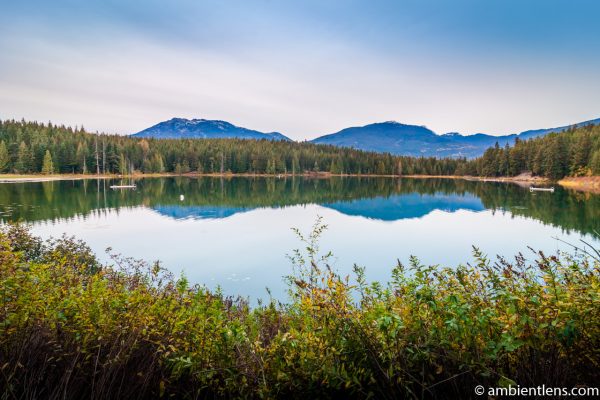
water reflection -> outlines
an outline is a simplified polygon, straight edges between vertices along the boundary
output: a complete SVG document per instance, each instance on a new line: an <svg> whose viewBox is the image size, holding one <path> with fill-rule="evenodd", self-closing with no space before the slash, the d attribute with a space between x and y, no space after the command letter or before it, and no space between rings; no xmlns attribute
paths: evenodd
<svg viewBox="0 0 600 400"><path fill-rule="evenodd" d="M259 208L279 208L298 205L318 204L346 215L389 221L423 217L436 210L454 212L459 210L480 211L487 210L508 212L512 215L532 218L562 229L568 232L572 230L586 234L600 231L600 196L585 194L559 189L553 193L531 193L525 188L512 184L490 183L444 179L333 178L329 179L213 178L156 178L137 180L137 190L111 190L109 185L122 182L115 180L83 180L9 184L0 184L0 221L58 221L75 217L83 217L138 207L143 207L165 216L176 219L221 219Z"/></svg>
<svg viewBox="0 0 600 400"><path fill-rule="evenodd" d="M459 210L481 211L485 209L481 199L476 196L469 194L460 195L411 193L401 195L395 194L385 197L379 197L336 202L323 204L323 206L330 208L347 215L358 216L386 221L392 221L409 218L417 218L422 217L436 210L441 210L447 212L455 212Z"/></svg>
<svg viewBox="0 0 600 400"><path fill-rule="evenodd" d="M66 233L85 240L104 262L110 260L103 250L111 246L116 252L139 259L163 261L163 265L177 274L183 271L191 282L215 287L220 284L226 294L265 298L267 286L276 298L284 299L286 288L281 277L292 272L285 255L301 245L290 229L295 226L305 232L309 230L317 215L323 216L329 228L323 237L321 249L333 251L332 267L344 274L351 274L354 263L367 267L368 279L387 281L398 258L405 263L414 254L425 264L439 264L452 267L472 260L471 253L473 244L489 255L500 254L509 257L520 252L528 252L527 246L549 252L565 249L554 237L575 242L584 235L600 229L600 197L557 189L555 193L532 193L518 185L434 179L337 178L333 179L165 178L137 180L137 190L110 190L109 185L129 182L97 180L61 181L37 183L0 184L0 219L5 222L19 220L30 222L34 233L45 238ZM591 243L600 246L600 241L590 239Z"/></svg>

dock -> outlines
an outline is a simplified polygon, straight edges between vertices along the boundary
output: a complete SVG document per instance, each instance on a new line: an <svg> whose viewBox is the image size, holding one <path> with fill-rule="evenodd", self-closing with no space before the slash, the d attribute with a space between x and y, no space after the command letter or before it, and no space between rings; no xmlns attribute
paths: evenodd
<svg viewBox="0 0 600 400"><path fill-rule="evenodd" d="M137 186L135 185L112 185L111 184L110 189L136 189Z"/></svg>
<svg viewBox="0 0 600 400"><path fill-rule="evenodd" d="M554 187L547 188L537 187L530 187L530 192L538 191L549 192L554 192Z"/></svg>

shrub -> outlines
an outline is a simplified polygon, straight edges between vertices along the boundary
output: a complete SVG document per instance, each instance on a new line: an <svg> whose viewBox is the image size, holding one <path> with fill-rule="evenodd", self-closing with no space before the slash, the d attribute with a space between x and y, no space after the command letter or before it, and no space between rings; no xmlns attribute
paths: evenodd
<svg viewBox="0 0 600 400"><path fill-rule="evenodd" d="M325 227L318 221L312 234L301 236L307 251L292 254L294 273L289 277L290 301L283 304L273 301L251 308L245 300L230 298L172 276L158 264L150 265L115 255L112 265L100 267L85 244L71 239L43 243L21 227L5 227L0 235L0 361L3 398L136 398L159 397L194 398L221 397L257 397L444 398L471 397L474 385L495 386L510 384L567 387L597 384L600 373L600 265L595 259L578 254L553 256L537 253L533 263L520 254L511 262L500 257L495 263L474 249L474 264L450 268L422 265L414 258L408 266L398 263L388 284L368 283L362 268L356 266L354 278L341 277L327 265L328 257L319 255L318 240Z"/></svg>

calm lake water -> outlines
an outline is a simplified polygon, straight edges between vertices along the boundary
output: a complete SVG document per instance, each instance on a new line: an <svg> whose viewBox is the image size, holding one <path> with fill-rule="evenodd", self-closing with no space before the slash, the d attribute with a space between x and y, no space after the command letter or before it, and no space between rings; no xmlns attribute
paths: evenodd
<svg viewBox="0 0 600 400"><path fill-rule="evenodd" d="M368 279L386 281L398 259L405 262L414 254L425 263L452 266L472 261L472 246L476 245L488 255L499 254L510 257L522 251L528 258L533 258L528 246L551 253L568 247L555 238L575 243L582 239L600 247L593 231L600 232L600 196L579 193L558 188L554 193L540 192L530 193L528 189L512 184L472 182L460 180L426 179L347 178L316 179L235 178L155 178L136 180L137 190L111 190L109 186L121 181L87 180L0 184L0 218L3 222L20 220L31 224L33 232L45 238L66 233L85 240L105 262L109 259L104 249L111 246L114 252L150 261L161 260L164 266L176 273L183 272L192 283L201 283L213 288L220 285L226 294L248 296L252 299L267 297L265 287L269 287L276 298L285 299L286 290L282 277L292 271L286 255L302 246L290 228L296 227L307 233L319 215L329 227L321 240L321 249L333 251L332 267L343 273L350 272L354 263L366 266Z"/></svg>

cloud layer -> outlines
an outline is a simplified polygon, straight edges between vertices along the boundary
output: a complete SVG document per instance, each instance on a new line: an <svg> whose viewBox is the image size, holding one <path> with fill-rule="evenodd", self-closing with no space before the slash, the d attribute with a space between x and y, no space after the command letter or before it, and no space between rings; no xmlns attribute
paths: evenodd
<svg viewBox="0 0 600 400"><path fill-rule="evenodd" d="M263 131L280 131L296 139L311 138L350 126L385 120L426 125L438 133L449 132L507 134L528 129L563 125L600 116L600 26L593 19L600 9L594 2L478 1L443 2L265 1L91 1L87 2L59 0L55 2L32 1L3 5L0 15L0 118L22 118L84 126L88 129L125 134L132 133L171 117L223 119L242 126Z"/></svg>

